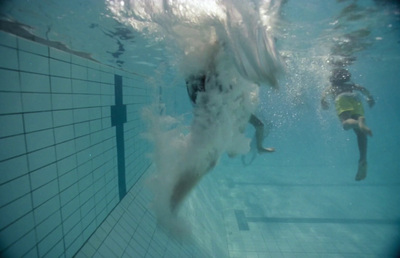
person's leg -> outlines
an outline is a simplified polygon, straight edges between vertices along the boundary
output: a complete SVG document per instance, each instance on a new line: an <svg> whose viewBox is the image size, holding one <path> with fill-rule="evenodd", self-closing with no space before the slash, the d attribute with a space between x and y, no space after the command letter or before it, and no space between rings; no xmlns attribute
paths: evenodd
<svg viewBox="0 0 400 258"><path fill-rule="evenodd" d="M359 181L365 179L367 174L367 133L372 136L372 134L368 127L365 126L365 118L362 116L352 116L350 111L345 111L339 115L339 117L345 130L353 129L356 134L357 138L359 153L360 156L358 166L358 170L356 175L355 180Z"/></svg>
<svg viewBox="0 0 400 258"><path fill-rule="evenodd" d="M366 126L364 114L364 109L362 103L358 99L354 98L347 98L343 97L335 102L337 112L342 123L342 125L345 130L354 129L360 129L363 133L367 135L372 136L372 131Z"/></svg>
<svg viewBox="0 0 400 258"><path fill-rule="evenodd" d="M266 148L262 146L262 145L264 138L264 125L261 120L256 117L256 116L252 114L250 118L249 123L253 125L255 129L255 133L257 146L258 152L273 152L276 150L273 148Z"/></svg>
<svg viewBox="0 0 400 258"><path fill-rule="evenodd" d="M183 200L199 181L202 178L199 174L191 172L185 172L181 177L177 183L174 187L170 201L170 208L172 213L176 213L176 211L180 204L181 204Z"/></svg>
<svg viewBox="0 0 400 258"><path fill-rule="evenodd" d="M367 157L367 138L366 134L364 134L361 130L357 129L355 129L354 132L356 133L358 144L359 152L360 156L359 161L366 161Z"/></svg>
<svg viewBox="0 0 400 258"><path fill-rule="evenodd" d="M218 157L216 156L212 159L211 159L207 167L202 170L188 169L182 174L172 190L172 194L170 200L170 208L172 213L176 213L180 205L189 193L197 184L204 175L214 168L217 163Z"/></svg>
<svg viewBox="0 0 400 258"><path fill-rule="evenodd" d="M354 129L355 134L356 133L359 151L360 157L359 159L358 170L357 174L355 178L357 181L365 179L367 174L367 135L360 129Z"/></svg>
<svg viewBox="0 0 400 258"><path fill-rule="evenodd" d="M365 118L364 116L360 116L358 119L359 127L362 132L367 135L372 136L372 131L366 126L365 122Z"/></svg>
<svg viewBox="0 0 400 258"><path fill-rule="evenodd" d="M358 129L359 127L359 122L358 120L351 117L351 111L343 111L339 116L339 118L342 124L344 130L354 129Z"/></svg>
<svg viewBox="0 0 400 258"><path fill-rule="evenodd" d="M358 129L362 131L362 133L366 134L367 135L372 136L372 131L366 126L365 121L365 117L363 116L351 116L351 111L345 111L339 115L339 117L342 123L342 125L345 130L354 129Z"/></svg>

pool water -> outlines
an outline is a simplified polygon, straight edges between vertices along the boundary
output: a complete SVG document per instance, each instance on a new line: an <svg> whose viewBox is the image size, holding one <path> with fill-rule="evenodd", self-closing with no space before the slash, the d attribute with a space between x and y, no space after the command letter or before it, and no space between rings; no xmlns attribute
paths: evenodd
<svg viewBox="0 0 400 258"><path fill-rule="evenodd" d="M397 257L400 246L400 164L399 160L400 134L398 75L400 71L400 6L397 1L271 1L279 4L279 12L273 14L273 42L283 67L278 76L279 90L264 81L260 85L255 113L266 126L264 146L276 148L274 153L257 154L253 142L255 129L248 125L244 132L251 147L248 152L231 157L223 152L214 168L204 176L184 200L177 215L171 218L155 199L176 175L174 169L191 163L180 157L189 157L194 148L188 148L187 140L193 131L197 108L190 102L185 85L185 72L199 64L182 61L182 41L189 34L164 34L170 22L175 25L183 20L161 20L169 15L138 16L139 10L133 10L134 1L56 1L36 2L20 0L0 3L0 153L0 256L5 257ZM376 103L371 109L363 99L366 121L374 135L368 138L368 170L366 180L355 181L359 157L356 134L342 129L331 98L329 110L322 110L320 100L323 90L328 87L331 71L344 59L352 61L344 65L351 73L353 82L368 88ZM184 17L210 12L218 16L221 6L234 6L243 16L250 4L232 0L217 4L213 1L191 1L188 9L173 9L180 1L170 3L170 13L179 10ZM205 33L201 18L194 23L185 20L183 28L196 28ZM153 184L160 175L166 175L161 185ZM235 41L226 43L235 50ZM264 1L252 1L252 6Z"/></svg>

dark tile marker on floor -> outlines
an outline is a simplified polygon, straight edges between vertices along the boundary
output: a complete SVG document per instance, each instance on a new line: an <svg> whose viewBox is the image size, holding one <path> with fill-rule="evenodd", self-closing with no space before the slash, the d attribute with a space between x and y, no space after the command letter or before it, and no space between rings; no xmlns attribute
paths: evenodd
<svg viewBox="0 0 400 258"><path fill-rule="evenodd" d="M248 231L249 229L249 228L246 217L243 210L234 210L239 230L242 231Z"/></svg>
<svg viewBox="0 0 400 258"><path fill-rule="evenodd" d="M123 105L123 97L122 76L118 75L115 75L115 105L111 107L111 120L112 126L116 126L116 138L117 148L118 176L119 196L121 201L126 194L126 189L125 166L125 158L124 135L124 128L123 124L127 122L127 114L126 105Z"/></svg>

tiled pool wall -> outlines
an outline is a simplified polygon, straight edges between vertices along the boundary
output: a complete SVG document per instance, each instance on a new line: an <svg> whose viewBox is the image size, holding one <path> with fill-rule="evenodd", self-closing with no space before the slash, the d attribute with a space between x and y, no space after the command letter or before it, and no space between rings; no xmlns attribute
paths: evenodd
<svg viewBox="0 0 400 258"><path fill-rule="evenodd" d="M138 257L201 257L225 253L226 245L221 215L218 206L216 182L206 178L203 184L195 190L183 211L188 223L193 223L193 238L188 244L177 241L156 225L156 219L148 207L152 196L144 186L148 174L155 170L148 157L151 146L141 135L146 129L141 117L141 109L154 101L154 94L149 88L146 77L120 70L0 31L0 196L0 256L5 257L111 257L115 256ZM170 98L173 103L179 96L170 89L162 93L164 99ZM207 201L207 193L215 197Z"/></svg>
<svg viewBox="0 0 400 258"><path fill-rule="evenodd" d="M121 79L123 94L123 105L126 105L126 123L122 124L125 143L126 189L130 189L150 166L150 161L146 157L149 146L141 135L145 127L140 120L140 109L149 103L150 98L144 78L131 74L76 56L5 33L0 33L0 76L1 80L0 93L0 200L1 228L0 235L2 256L45 256L54 257L64 254L71 256L76 252L120 201L118 179L118 154L116 136L116 126L112 125L112 106L116 105L115 88L116 77Z"/></svg>

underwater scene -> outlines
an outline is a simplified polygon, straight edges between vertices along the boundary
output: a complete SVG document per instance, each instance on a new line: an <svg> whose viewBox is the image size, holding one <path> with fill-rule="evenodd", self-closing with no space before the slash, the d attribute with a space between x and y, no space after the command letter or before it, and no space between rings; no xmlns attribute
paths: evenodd
<svg viewBox="0 0 400 258"><path fill-rule="evenodd" d="M60 1L2 0L0 7L0 257L359 257L399 257L400 253L400 136L400 90L398 81L400 72L400 3L395 0L115 0Z"/></svg>

